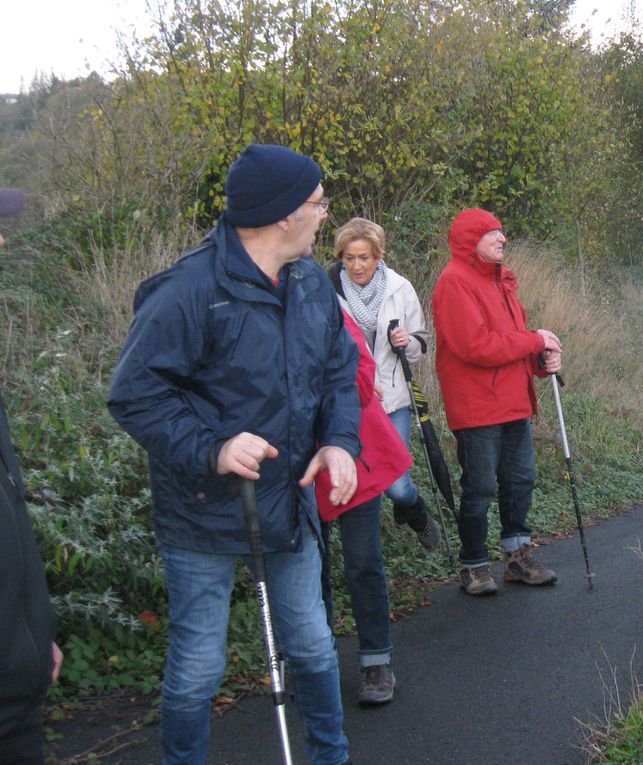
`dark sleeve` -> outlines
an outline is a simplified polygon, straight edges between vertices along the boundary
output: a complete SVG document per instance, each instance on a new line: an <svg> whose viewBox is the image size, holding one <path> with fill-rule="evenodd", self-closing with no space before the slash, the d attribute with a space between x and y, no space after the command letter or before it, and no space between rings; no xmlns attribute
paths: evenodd
<svg viewBox="0 0 643 765"><path fill-rule="evenodd" d="M187 403L182 391L187 387L199 365L207 339L208 326L205 320L207 297L194 281L174 275L165 279L139 303L125 346L114 372L109 397L108 408L121 427L143 446L150 455L177 470L187 470L200 477L208 472L208 452L217 439L216 424L210 423L206 426Z"/></svg>
<svg viewBox="0 0 643 765"><path fill-rule="evenodd" d="M316 426L316 435L320 446L333 445L342 447L354 457L358 456L360 451L359 430L361 409L357 387L355 383L359 356L359 352L356 344L345 327L341 310L334 293L330 292L330 304L333 332L332 344L325 364L323 391L319 417Z"/></svg>

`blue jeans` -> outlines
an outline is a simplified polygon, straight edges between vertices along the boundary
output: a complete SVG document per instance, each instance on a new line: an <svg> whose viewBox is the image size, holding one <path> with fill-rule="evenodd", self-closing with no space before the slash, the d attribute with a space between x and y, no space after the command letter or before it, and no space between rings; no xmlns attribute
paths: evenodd
<svg viewBox="0 0 643 765"><path fill-rule="evenodd" d="M385 491L385 495L395 504L406 506L410 506L414 505L418 497L418 492L416 487L411 478L410 471L408 471L398 479ZM405 444L408 446L410 442L411 410L408 406L389 413L389 417Z"/></svg>
<svg viewBox="0 0 643 765"><path fill-rule="evenodd" d="M358 633L359 658L361 667L385 664L391 661L392 648L390 638L390 607L387 583L380 541L380 525L381 495L348 510L337 518L341 536L345 574L351 600L351 605ZM330 559L328 543L330 523L322 523L322 532L327 547L322 557L322 592L326 609L328 623L332 630L333 620L332 587L330 571Z"/></svg>
<svg viewBox="0 0 643 765"><path fill-rule="evenodd" d="M510 551L530 541L531 529L526 522L535 481L535 457L531 435L530 420L524 419L495 425L463 429L453 431L457 441L457 453L462 472L460 481L462 492L458 525L461 543L460 560L466 566L480 565L488 562L489 556L486 544L488 528L488 510L497 493L501 526L501 538L504 550Z"/></svg>
<svg viewBox="0 0 643 765"><path fill-rule="evenodd" d="M219 687L224 673L230 598L233 585L236 556L202 553L163 545L161 549L165 563L170 607L170 641L162 692L161 733L163 752L162 765L204 765L208 753L211 701ZM337 765L348 760L347 741L342 729L343 717L335 642L327 623L320 585L321 563L317 541L307 523L303 530L302 551L298 553L274 553L265 555L267 583L275 637L288 664L298 709L306 727L306 748L314 765Z"/></svg>

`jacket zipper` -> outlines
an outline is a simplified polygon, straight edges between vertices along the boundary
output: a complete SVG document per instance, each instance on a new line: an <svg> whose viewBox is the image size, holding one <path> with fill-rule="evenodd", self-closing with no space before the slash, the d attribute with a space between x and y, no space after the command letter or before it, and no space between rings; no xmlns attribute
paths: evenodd
<svg viewBox="0 0 643 765"><path fill-rule="evenodd" d="M500 291L505 305L513 321L515 327L519 330L519 328L509 302L502 288L500 276L502 265L498 260L495 265L496 286ZM529 396L532 401L532 405L536 413L538 412L537 401L537 395L532 375L528 367L528 363L526 359L523 359L523 365L527 373L528 379L528 386ZM494 374L493 383L495 385L496 378L499 371L498 366Z"/></svg>

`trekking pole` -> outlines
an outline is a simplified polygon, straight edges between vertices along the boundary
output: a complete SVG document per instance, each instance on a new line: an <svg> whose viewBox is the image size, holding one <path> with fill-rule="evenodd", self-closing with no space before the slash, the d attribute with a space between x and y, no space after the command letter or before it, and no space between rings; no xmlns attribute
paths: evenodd
<svg viewBox="0 0 643 765"><path fill-rule="evenodd" d="M292 765L292 760L285 714L285 691L281 658L275 642L269 605L264 558L262 548L260 521L256 500L254 481L249 479L241 479L240 486L245 525L248 533L256 589L261 612L264 637L268 660L272 691L285 765Z"/></svg>
<svg viewBox="0 0 643 765"><path fill-rule="evenodd" d="M438 496L436 482L433 473L426 439L422 427L419 411L413 393L412 383L413 379L409 363L404 349L394 347L391 342L390 337L391 330L399 326L399 319L394 319L389 322L388 333L389 342L400 360L408 390L410 399L426 462L432 492L447 550L448 557L451 567L455 569L455 556L449 539L440 501Z"/></svg>
<svg viewBox="0 0 643 765"><path fill-rule="evenodd" d="M590 570L580 505L578 497L574 478L563 413L560 399L559 388L564 386L564 382L561 376L557 374L550 375L552 384L560 426L561 436L567 471L567 476L569 480L571 489L577 522L584 558L589 589L593 589L593 579L595 575Z"/></svg>
<svg viewBox="0 0 643 765"><path fill-rule="evenodd" d="M437 487L453 514L456 524L458 521L458 515L455 504L449 469L440 446L436 433L428 413L429 405L426 397L415 380L411 383L414 401L416 405L428 451L430 464Z"/></svg>

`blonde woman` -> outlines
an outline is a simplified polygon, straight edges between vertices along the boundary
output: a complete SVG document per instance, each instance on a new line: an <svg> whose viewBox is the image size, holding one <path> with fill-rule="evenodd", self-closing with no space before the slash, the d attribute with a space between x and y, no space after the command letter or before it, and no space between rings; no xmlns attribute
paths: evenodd
<svg viewBox="0 0 643 765"><path fill-rule="evenodd" d="M331 265L328 272L343 307L358 324L373 354L377 366L376 385L381 392L382 405L405 443L410 443L411 402L399 360L391 345L404 350L410 364L417 364L428 349L428 334L425 317L415 290L409 281L384 264L386 240L382 227L372 221L362 218L353 218L336 231L334 246L336 262ZM408 471L384 492L393 501L395 518L398 524L407 523L416 533L421 544L429 551L440 542L440 528L429 515L424 502ZM398 320L398 326L388 336L389 321Z"/></svg>

